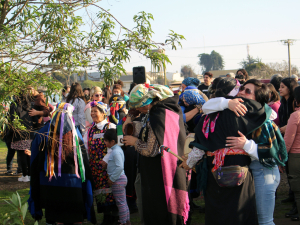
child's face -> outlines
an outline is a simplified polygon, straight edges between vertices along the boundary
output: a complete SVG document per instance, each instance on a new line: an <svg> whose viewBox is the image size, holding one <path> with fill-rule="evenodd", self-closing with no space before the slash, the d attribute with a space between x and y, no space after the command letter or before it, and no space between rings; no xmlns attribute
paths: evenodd
<svg viewBox="0 0 300 225"><path fill-rule="evenodd" d="M110 141L104 139L104 143L106 144L107 148L110 148L115 145L115 141L114 140Z"/></svg>

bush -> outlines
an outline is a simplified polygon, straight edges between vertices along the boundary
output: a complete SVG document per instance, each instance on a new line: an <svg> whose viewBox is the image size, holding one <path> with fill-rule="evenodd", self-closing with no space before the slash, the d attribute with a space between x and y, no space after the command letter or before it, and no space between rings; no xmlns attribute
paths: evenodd
<svg viewBox="0 0 300 225"><path fill-rule="evenodd" d="M104 82L100 82L88 80L86 80L81 83L82 89L87 88L92 88L93 86L97 86L101 88L104 88L105 86Z"/></svg>

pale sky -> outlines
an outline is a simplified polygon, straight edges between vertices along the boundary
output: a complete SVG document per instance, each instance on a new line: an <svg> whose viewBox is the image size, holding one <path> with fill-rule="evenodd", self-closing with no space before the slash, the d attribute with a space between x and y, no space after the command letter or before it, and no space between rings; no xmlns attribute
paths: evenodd
<svg viewBox="0 0 300 225"><path fill-rule="evenodd" d="M198 64L198 59L197 55L203 53L209 53L214 50L221 54L225 62L225 69L235 69L240 68L239 62L247 57L247 43L248 43L251 56L261 58L263 63L288 61L288 50L287 46L280 42L275 42L284 39L297 39L291 47L291 63L300 69L300 31L298 30L300 26L300 0L253 0L249 1L241 0L205 0L171 0L103 0L97 5L109 10L122 24L128 28L132 28L134 24L132 19L134 15L141 11L152 13L154 17L152 24L152 28L155 33L152 39L158 42L164 42L170 29L185 36L186 40L182 42L183 48L176 51L166 49L166 53L169 57L172 63L167 65L167 72L173 72L180 71L182 65L191 65L194 69L196 73L201 73L201 68ZM131 71L133 66L146 66L146 71L150 71L150 60L133 53L131 59L130 63L124 64L126 70ZM253 43L270 42L270 43L255 44Z"/></svg>

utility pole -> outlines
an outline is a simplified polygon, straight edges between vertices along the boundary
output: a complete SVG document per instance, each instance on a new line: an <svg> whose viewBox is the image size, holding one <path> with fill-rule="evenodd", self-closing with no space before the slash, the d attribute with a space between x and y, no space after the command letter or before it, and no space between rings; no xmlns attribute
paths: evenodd
<svg viewBox="0 0 300 225"><path fill-rule="evenodd" d="M294 43L292 42L296 41L292 39L289 39L285 40L280 40L285 44L287 44L288 48L288 57L289 71L289 78L291 75L291 67L290 52L290 45Z"/></svg>

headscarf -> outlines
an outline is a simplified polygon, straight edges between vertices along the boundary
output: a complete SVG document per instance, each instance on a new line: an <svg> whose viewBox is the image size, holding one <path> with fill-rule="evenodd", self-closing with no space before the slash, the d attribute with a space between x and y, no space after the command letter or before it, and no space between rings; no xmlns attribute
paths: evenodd
<svg viewBox="0 0 300 225"><path fill-rule="evenodd" d="M129 107L132 108L136 108L143 107L152 103L153 99L157 98L161 101L167 98L172 97L174 96L173 92L167 87L162 85L156 84L154 84L150 86L147 84L140 84L135 86L132 90L130 94L129 101Z"/></svg>
<svg viewBox="0 0 300 225"><path fill-rule="evenodd" d="M187 86L191 86L198 87L200 84L200 80L199 80L196 78L188 77L186 78L181 82Z"/></svg>
<svg viewBox="0 0 300 225"><path fill-rule="evenodd" d="M112 117L116 124L119 124L119 113L118 111L123 109L126 105L126 103L124 99L123 100L122 96L117 95L112 97L112 100L110 104L110 113Z"/></svg>
<svg viewBox="0 0 300 225"><path fill-rule="evenodd" d="M188 89L183 92L183 95L185 102L189 104L190 105L195 105L199 104L203 105L205 102L204 98L201 96L198 90L199 89Z"/></svg>
<svg viewBox="0 0 300 225"><path fill-rule="evenodd" d="M241 86L239 81L236 79L236 85L231 91L228 95L228 96L232 96L232 97L236 96L239 92L240 86Z"/></svg>
<svg viewBox="0 0 300 225"><path fill-rule="evenodd" d="M100 101L98 102L94 101L92 102L91 103L91 107L97 107L103 111L104 115L107 115L108 109L107 108L107 104L104 103Z"/></svg>

